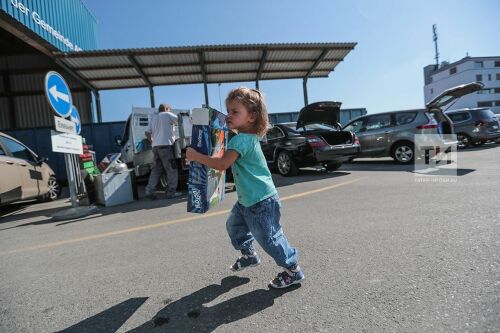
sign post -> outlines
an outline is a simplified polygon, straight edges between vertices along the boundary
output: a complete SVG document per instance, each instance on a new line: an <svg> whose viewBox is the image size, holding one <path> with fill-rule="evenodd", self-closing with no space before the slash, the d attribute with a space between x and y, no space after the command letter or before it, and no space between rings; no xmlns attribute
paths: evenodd
<svg viewBox="0 0 500 333"><path fill-rule="evenodd" d="M72 207L75 208L77 207L77 202L75 184L75 180L73 167L72 167L69 154L64 154L65 164L67 170L68 182L69 189Z"/></svg>
<svg viewBox="0 0 500 333"><path fill-rule="evenodd" d="M70 89L62 76L58 73L54 71L49 71L45 77L45 91L48 102L56 115L55 120L55 131L51 130L52 151L57 152L64 153L64 156L72 208L52 216L53 220L61 220L77 218L86 216L96 211L96 207L78 207L77 202L77 196L75 182L76 177L72 159L70 154L83 154L82 137L79 135L81 131L81 123L78 111L72 103L72 98ZM71 118L68 120L64 118Z"/></svg>

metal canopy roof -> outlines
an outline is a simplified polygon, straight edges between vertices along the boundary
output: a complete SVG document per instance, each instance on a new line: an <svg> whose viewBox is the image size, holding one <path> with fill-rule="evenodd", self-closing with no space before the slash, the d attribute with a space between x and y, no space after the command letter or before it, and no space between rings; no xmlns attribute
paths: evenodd
<svg viewBox="0 0 500 333"><path fill-rule="evenodd" d="M66 53L58 52L53 54L55 58L96 90L118 89L166 85L239 82L256 81L265 80L327 77L354 47L357 43L291 43L289 44L254 44L176 47L85 51Z"/></svg>

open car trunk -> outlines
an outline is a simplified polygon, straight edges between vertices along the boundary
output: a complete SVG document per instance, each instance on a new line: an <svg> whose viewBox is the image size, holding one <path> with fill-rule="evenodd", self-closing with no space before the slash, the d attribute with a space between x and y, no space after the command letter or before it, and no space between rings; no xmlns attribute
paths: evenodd
<svg viewBox="0 0 500 333"><path fill-rule="evenodd" d="M427 110L437 123L438 127L438 132L443 135L450 134L454 134L454 131L452 121L444 113L443 107L447 106L451 107L455 101L464 96L480 90L484 88L484 84L480 82L472 82L470 83L461 85L450 88L446 90L436 97L426 105Z"/></svg>
<svg viewBox="0 0 500 333"><path fill-rule="evenodd" d="M340 111L341 102L332 102L326 101L324 102L318 102L310 104L301 109L299 113L297 121L296 128L299 129L306 126L310 124L323 124L335 127L339 127Z"/></svg>
<svg viewBox="0 0 500 333"><path fill-rule="evenodd" d="M432 110L428 112L431 114L431 115L436 121L438 125L439 133L442 134L454 134L453 126L451 121L442 111L438 110Z"/></svg>
<svg viewBox="0 0 500 333"><path fill-rule="evenodd" d="M304 133L308 135L313 135L320 136L330 145L340 145L353 144L353 136L351 132L345 131L308 131Z"/></svg>
<svg viewBox="0 0 500 333"><path fill-rule="evenodd" d="M470 83L461 85L450 88L446 90L429 102L426 106L428 110L435 109L439 109L454 102L463 96L473 93L484 88L484 84L480 82L472 82Z"/></svg>

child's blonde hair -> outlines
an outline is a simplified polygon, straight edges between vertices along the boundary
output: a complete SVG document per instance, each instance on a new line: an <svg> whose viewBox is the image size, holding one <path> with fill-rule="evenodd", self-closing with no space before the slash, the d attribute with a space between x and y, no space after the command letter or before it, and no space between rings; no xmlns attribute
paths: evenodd
<svg viewBox="0 0 500 333"><path fill-rule="evenodd" d="M246 87L241 87L232 90L228 95L225 102L227 108L229 103L235 101L239 102L245 106L249 112L255 112L257 116L253 129L257 135L261 137L265 135L267 130L269 126L269 120L267 110L265 103L264 98L262 94L259 90L254 89L250 89Z"/></svg>

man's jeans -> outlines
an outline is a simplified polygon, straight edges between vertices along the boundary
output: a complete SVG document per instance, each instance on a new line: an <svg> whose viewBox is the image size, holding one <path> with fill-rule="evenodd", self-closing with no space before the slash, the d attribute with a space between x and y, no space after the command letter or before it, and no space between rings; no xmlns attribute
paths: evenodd
<svg viewBox="0 0 500 333"><path fill-rule="evenodd" d="M157 146L153 148L154 160L154 164L150 174L148 184L146 187L146 195L152 194L155 190L157 186L162 173L164 169L167 176L167 194L171 194L175 193L177 188L178 182L178 173L174 156L173 146Z"/></svg>
<svg viewBox="0 0 500 333"><path fill-rule="evenodd" d="M297 264L298 256L298 251L289 244L287 239L283 232L280 222L280 210L281 204L277 194L248 207L246 207L237 202L232 209L229 217L226 223L227 232L235 249L247 252L252 246L254 238L264 250L269 255L274 259L277 265L286 268Z"/></svg>

